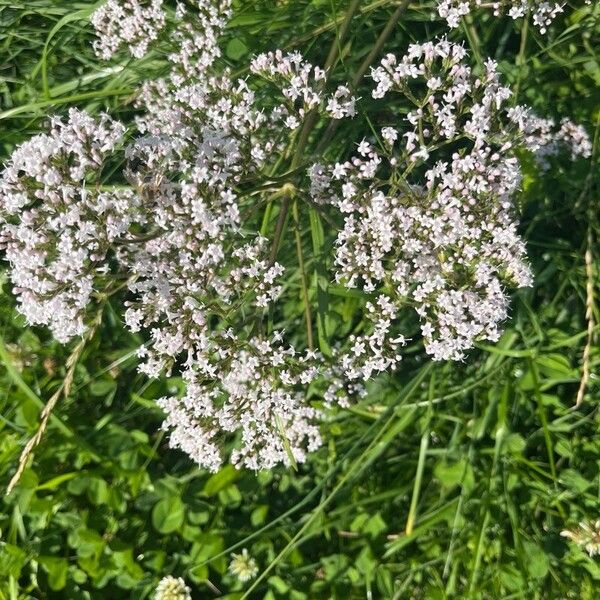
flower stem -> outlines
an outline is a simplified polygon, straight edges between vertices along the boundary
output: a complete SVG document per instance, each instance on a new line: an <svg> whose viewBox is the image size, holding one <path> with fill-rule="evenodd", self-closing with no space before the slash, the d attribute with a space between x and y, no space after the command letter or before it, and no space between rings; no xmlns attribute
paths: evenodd
<svg viewBox="0 0 600 600"><path fill-rule="evenodd" d="M300 270L302 291L304 304L307 335L307 344L309 349L313 351L314 344L311 313L309 299L307 280L305 265L303 254L299 215L297 200L293 202L292 208L292 212L295 223L295 237L298 262Z"/></svg>

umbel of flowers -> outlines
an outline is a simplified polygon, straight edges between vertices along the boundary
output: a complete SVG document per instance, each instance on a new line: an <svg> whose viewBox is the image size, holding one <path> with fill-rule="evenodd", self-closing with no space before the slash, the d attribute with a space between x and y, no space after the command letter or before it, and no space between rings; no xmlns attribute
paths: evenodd
<svg viewBox="0 0 600 600"><path fill-rule="evenodd" d="M496 17L505 13L515 20L531 15L533 23L543 35L557 16L564 11L564 3L545 0L437 0L438 15L447 21L449 27L454 28L459 26L461 18L470 14L473 10L481 8L491 9ZM585 4L591 4L591 0L585 0Z"/></svg>
<svg viewBox="0 0 600 600"><path fill-rule="evenodd" d="M349 85L330 86L327 71L304 60L299 53L270 52L252 59L249 77L241 80L219 66L218 37L230 13L229 2L198 1L196 12L179 5L174 22L167 24L161 2L108 2L91 18L99 34L96 50L108 58L125 45L138 58L166 31L173 45L170 71L163 79L146 82L137 99L140 114L130 131L106 115L95 118L76 109L15 150L0 176L0 242L10 266L10 277L20 310L31 324L47 325L62 343L82 334L106 297L125 288L124 322L132 332L144 331L147 341L139 350L140 370L153 378L177 368L186 384L185 394L161 399L171 445L184 451L200 465L214 471L223 463L223 441L237 440L230 459L237 466L259 469L300 462L321 443L318 408L307 399L309 388L324 408L363 392L365 381L398 367L406 340L398 319L403 311L414 311L419 318L426 352L436 359L460 360L477 340L497 340L509 306L508 291L532 283L524 244L518 234L514 198L520 184L519 150L531 150L544 168L555 154L565 150L574 158L590 155L591 147L584 130L566 119L558 127L521 106L509 107L510 91L502 85L495 62L487 61L483 74L472 72L464 47L442 40L411 45L404 56L387 55L371 73L372 95L393 116L371 140L356 140L356 151L336 164L286 162L286 157L297 155L304 125L309 118L350 119L358 110ZM286 270L277 257L278 234L261 232L254 211L270 202L284 218L287 206L303 201L323 215L342 223L332 254L330 280L367 293L362 332L336 341L327 357L308 345L293 346L294 333L265 329L262 316L276 305L284 287ZM107 176L123 161L126 166L118 182ZM412 103L408 115L398 109Z"/></svg>

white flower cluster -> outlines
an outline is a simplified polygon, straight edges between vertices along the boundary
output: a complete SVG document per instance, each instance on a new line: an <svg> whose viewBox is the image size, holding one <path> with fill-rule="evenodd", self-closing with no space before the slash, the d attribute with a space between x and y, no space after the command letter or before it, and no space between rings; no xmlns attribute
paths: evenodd
<svg viewBox="0 0 600 600"><path fill-rule="evenodd" d="M563 5L559 3L545 0L502 0L489 2L484 0L438 0L438 14L447 21L449 27L454 28L459 27L460 19L478 7L492 7L494 15L498 16L505 12L514 20L530 14L532 15L534 25L539 29L540 33L544 34L558 14L563 13Z"/></svg>
<svg viewBox="0 0 600 600"><path fill-rule="evenodd" d="M192 12L182 3L178 3L176 15L177 20L176 27L173 33L173 42L177 50L169 55L170 62L178 67L172 75L181 84L188 78L200 77L213 63L222 54L218 45L218 39L231 15L231 0L198 0L189 3L196 9ZM178 77L174 74L179 70Z"/></svg>
<svg viewBox="0 0 600 600"><path fill-rule="evenodd" d="M244 345L229 332L222 332L223 342L213 337L212 348L214 357L212 361L202 358L205 363L188 370L184 375L188 387L183 398L167 398L158 402L168 415L165 426L172 429L171 444L182 449L208 470L217 470L221 464L221 451L218 436L239 431L243 444L232 451L231 460L234 465L255 469L271 468L282 462L287 465L304 462L307 453L320 446L321 440L318 427L314 424L319 413L305 402L305 389L318 374L310 355L298 356L292 348L284 348L273 342L255 339Z"/></svg>
<svg viewBox="0 0 600 600"><path fill-rule="evenodd" d="M297 128L302 122L309 111L322 106L326 114L335 119L355 116L355 99L347 86L339 86L333 93L328 95L323 93L327 75L324 70L305 61L300 53L296 52L284 55L281 50L258 55L251 63L251 71L273 82L282 93L286 102L280 105L275 110L285 118L285 125L291 129Z"/></svg>
<svg viewBox="0 0 600 600"><path fill-rule="evenodd" d="M187 68L186 61L174 60L172 71L166 79L146 85L137 102L143 113L136 123L144 135L128 149L128 180L153 204L145 238L122 259L135 280L129 287L136 297L128 303L125 319L131 330L149 329L150 342L139 351L142 371L154 378L178 361L187 387L184 398L163 398L159 403L167 414L164 426L171 431L170 441L211 471L219 468L224 437L238 433L240 441L230 457L233 463L255 469L304 461L306 453L320 444L316 410L306 405L306 388L321 375L315 354L298 355L294 349L283 345L280 334L252 335L256 317L248 321L245 312L260 313L278 296L283 267L271 258L267 240L243 229L241 194L247 181L268 181L268 172L283 149L281 131L292 109L301 111L348 100L338 90L331 97L315 87L310 90L309 73L320 73L319 69L275 52L274 73L299 89L298 96L284 88L282 96L292 104L286 116L280 106L264 111L246 80L234 80L227 71L215 76L209 73L210 62L219 53L208 49L221 20L190 20L187 25L210 29L203 48L208 62L197 62L195 71ZM328 399L344 402L344 389L332 376L336 390L329 389ZM292 106L300 95L304 99L296 109ZM269 65L269 56L254 62ZM181 35L188 35L192 30L186 27Z"/></svg>
<svg viewBox="0 0 600 600"><path fill-rule="evenodd" d="M133 57L142 58L146 53L151 42L157 39L166 22L166 16L162 6L164 0L109 0L101 6L91 15L91 21L96 31L97 39L94 43L94 48L98 56L106 60L110 59L122 46L126 46Z"/></svg>
<svg viewBox="0 0 600 600"><path fill-rule="evenodd" d="M572 160L590 157L592 152L592 143L585 129L581 126L574 123L568 118L561 120L560 128L556 131L556 123L551 119L541 118L534 114L530 108L523 106L517 106L508 110L507 117L516 125L523 136L524 146L535 154L541 168L548 169L550 165L548 158L555 156L565 148L569 151Z"/></svg>
<svg viewBox="0 0 600 600"><path fill-rule="evenodd" d="M420 317L426 351L436 359L460 360L477 339L497 340L508 309L507 287L521 287L531 285L531 274L512 210L512 197L520 183L520 170L514 149L522 144L527 121L514 128L518 112L504 107L511 92L500 84L496 63L487 61L485 77L476 77L464 62L465 48L445 41L411 45L403 58L387 55L371 75L376 84L372 97L383 98L392 90L411 100L416 107L407 114L402 132L388 126L382 130L383 154L364 140L358 147L357 157L328 167L329 175L321 165L311 171L314 201L334 203L345 217L344 229L338 235L336 257L337 279L352 288L359 285L376 299L367 303L367 315L374 323L372 335L353 338L351 350L340 358L347 378L369 378L372 373L395 367L399 359L398 348L405 340L394 328L394 319L403 306L413 306ZM556 151L560 141L568 141L572 154L587 154L589 141L575 137L565 124L557 134L540 137L536 126L525 136L528 147L550 154ZM551 152L546 148L551 138L553 146ZM452 144L450 160L446 148Z"/></svg>
<svg viewBox="0 0 600 600"><path fill-rule="evenodd" d="M15 150L0 176L0 245L11 265L10 276L20 309L30 323L47 325L58 340L64 342L85 331L85 310L95 290L103 288L110 273L107 257L114 245L123 241L132 223L141 221L140 198L128 189L103 189L100 185L100 171L107 157L111 156L122 142L124 127L105 115L96 120L83 112L71 108L67 122L53 118L50 133L35 136Z"/></svg>
<svg viewBox="0 0 600 600"><path fill-rule="evenodd" d="M130 151L130 180L154 198L152 233L141 245L128 269L138 277L131 287L137 298L129 303L125 318L130 329L150 328L151 343L139 353L145 359L141 370L155 377L184 355L183 376L188 386L184 399L168 398L160 401L168 416L164 426L172 429L171 444L185 450L205 467L215 471L222 462L214 434L241 431L241 449L233 453L232 461L253 468L268 468L280 461L289 462L288 452L298 462L305 458L304 446L315 447L319 431L307 422L315 416L315 411L305 406L302 384L310 382L300 361L295 373L288 373L283 367L294 360L294 350L280 351L267 341L247 336L243 311L262 311L278 294L281 286L276 282L284 268L270 258L266 239L243 231L238 190L245 180L261 178L261 169L277 144L270 136L269 118L253 106L253 95L244 81L235 82L225 77L178 89L177 101L165 102L165 111L152 112L142 124L153 136L141 139Z"/></svg>

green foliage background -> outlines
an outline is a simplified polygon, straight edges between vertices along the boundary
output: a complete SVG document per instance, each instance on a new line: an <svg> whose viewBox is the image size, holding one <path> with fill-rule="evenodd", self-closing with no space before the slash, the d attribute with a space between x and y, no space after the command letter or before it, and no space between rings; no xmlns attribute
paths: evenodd
<svg viewBox="0 0 600 600"><path fill-rule="evenodd" d="M183 386L178 378L152 383L136 373L134 351L141 339L126 332L113 305L107 307L103 324L78 365L73 394L59 403L44 439L16 491L0 500L0 599L148 598L163 575L183 576L193 588L193 598L337 599L470 598L597 598L600 594L600 562L558 535L563 528L600 516L599 348L591 347L591 378L582 408L572 410L581 375L581 356L587 339L585 251L590 234L595 277L600 268L600 247L597 131L600 120L600 7L569 1L562 17L543 38L528 24L483 15L449 36L467 40L475 63L490 55L497 60L518 101L530 103L542 116L570 116L596 135L593 161L554 169L542 179L525 157L522 226L536 275L535 287L516 294L505 334L496 346L480 345L464 364L429 363L417 342L409 346L405 363L397 374L374 382L364 402L330 417L323 427L326 444L296 471L280 469L258 475L225 467L212 477L194 467L186 457L168 449L154 400ZM45 126L46 115L76 105L94 112L104 110L128 122L133 116L132 98L141 80L159 76L166 70L165 51L160 45L142 61L118 60L108 65L93 57L88 16L96 4L39 0L23 3L0 0L0 157ZM40 409L61 383L69 350L53 342L45 331L24 327L4 278L0 298L0 488L5 489L24 445L37 429ZM322 65L349 3L342 0L239 1L224 40L226 60L241 76L251 54L276 47L300 49L310 60ZM351 79L399 2L377 0L363 3L343 45L333 79ZM430 19L432 3L410 5L383 50L401 53L411 41L435 38L444 28ZM331 158L342 156L348 145L394 117L372 112L367 84L359 92L362 117L337 132L324 152ZM360 299L332 287L327 317L337 337L348 334ZM243 585L226 572L231 553L246 547L260 567L259 580ZM301 322L303 296L293 284L280 319ZM309 247L312 225L303 216L302 235ZM335 233L325 227L326 244ZM592 313L600 324L597 301Z"/></svg>

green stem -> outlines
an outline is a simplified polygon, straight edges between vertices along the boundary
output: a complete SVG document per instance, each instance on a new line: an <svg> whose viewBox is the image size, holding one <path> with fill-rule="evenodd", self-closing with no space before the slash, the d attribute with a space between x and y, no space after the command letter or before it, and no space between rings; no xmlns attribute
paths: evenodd
<svg viewBox="0 0 600 600"><path fill-rule="evenodd" d="M301 284L303 296L307 334L307 344L309 349L313 350L314 346L311 311L310 307L307 280L305 265L303 254L299 215L297 201L293 201L292 212L295 223L294 233L295 233L296 248L301 277Z"/></svg>
<svg viewBox="0 0 600 600"><path fill-rule="evenodd" d="M517 78L513 95L513 104L517 104L523 72L523 68L525 63L525 53L529 27L529 19L525 17L521 31L521 36L519 52L516 61L517 67L518 65Z"/></svg>
<svg viewBox="0 0 600 600"><path fill-rule="evenodd" d="M290 198L289 194L285 192L284 198L278 218L274 236L269 260L271 265L275 263L281 239L289 210Z"/></svg>
<svg viewBox="0 0 600 600"><path fill-rule="evenodd" d="M398 6L388 21L385 27L380 34L371 50L359 67L352 81L351 86L352 88L356 88L377 56L378 56L397 24L400 18L410 4L410 0L403 0Z"/></svg>
<svg viewBox="0 0 600 600"><path fill-rule="evenodd" d="M342 43L346 36L351 22L354 15L358 9L361 2L361 0L353 0L349 7L343 22L331 46L328 57L327 57L324 68L326 72L332 67L338 58Z"/></svg>
<svg viewBox="0 0 600 600"><path fill-rule="evenodd" d="M421 440L415 482L409 512L405 529L405 534L408 536L412 534L417 511L417 506L419 498L423 474L429 439L429 428L423 433Z"/></svg>
<svg viewBox="0 0 600 600"><path fill-rule="evenodd" d="M381 51L399 20L410 4L410 0L403 0L391 16L383 30L381 32L371 50L359 67L352 80L350 86L353 90L357 88L369 68L377 56ZM333 136L340 124L340 120L334 120L329 123L316 150L318 155L325 148Z"/></svg>

